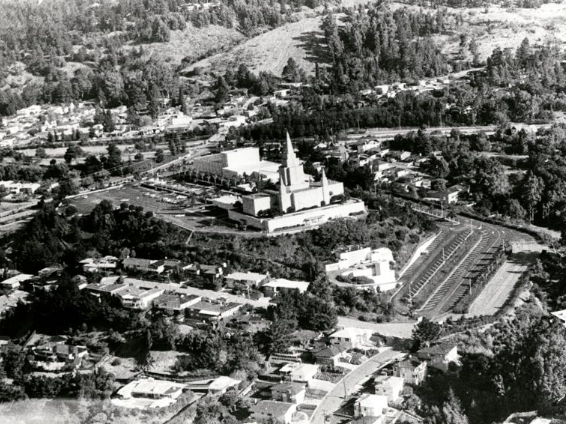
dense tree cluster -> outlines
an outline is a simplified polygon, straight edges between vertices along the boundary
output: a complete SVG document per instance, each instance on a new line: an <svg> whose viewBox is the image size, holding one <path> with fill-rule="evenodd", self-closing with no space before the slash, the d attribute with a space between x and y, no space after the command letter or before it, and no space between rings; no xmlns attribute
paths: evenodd
<svg viewBox="0 0 566 424"><path fill-rule="evenodd" d="M333 61L332 68L332 80L337 90L351 92L385 83L439 75L448 73L452 68L433 41L431 36L458 26L462 19L462 16L452 16L442 9L434 13L411 12L407 9L398 9L394 11L378 3L364 5L348 13L345 26L339 28L332 13L325 18L323 28Z"/></svg>
<svg viewBox="0 0 566 424"><path fill-rule="evenodd" d="M34 273L45 267L57 264L75 265L86 256L88 251L97 252L102 255L111 254L119 257L124 254L124 249L128 249L129 254L135 252L146 257L157 257L162 258L164 253L174 253L167 250L182 237L173 227L154 217L152 213L144 212L142 208L123 204L116 210L109 201L103 201L88 215L84 217L75 216L68 218L61 215L49 204L42 207L30 222L15 235L17 242L14 247L13 257L17 267L23 271Z"/></svg>
<svg viewBox="0 0 566 424"><path fill-rule="evenodd" d="M425 386L416 393L430 406L425 413L431 423L440 422L434 419L441 413L447 399L453 396L460 406L458 415L462 418L474 423L500 422L511 413L536 410L542 415L555 412L561 409L559 403L566 392L565 359L561 352L566 346L566 332L560 323L550 319L535 307L528 306L519 310L515 318L500 321L479 337L483 340L485 353L464 353L461 359L462 367L447 374L428 377ZM464 422L450 420L441 422Z"/></svg>

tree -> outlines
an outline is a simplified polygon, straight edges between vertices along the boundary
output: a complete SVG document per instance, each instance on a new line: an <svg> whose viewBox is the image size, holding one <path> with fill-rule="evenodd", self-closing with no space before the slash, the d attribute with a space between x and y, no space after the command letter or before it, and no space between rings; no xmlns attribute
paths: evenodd
<svg viewBox="0 0 566 424"><path fill-rule="evenodd" d="M295 61L292 57L290 57L287 62L287 63L284 67L282 73L282 78L290 82L295 82L299 80L299 68Z"/></svg>
<svg viewBox="0 0 566 424"><path fill-rule="evenodd" d="M165 158L163 149L159 149L156 151L155 158L156 163L160 163L164 162Z"/></svg>
<svg viewBox="0 0 566 424"><path fill-rule="evenodd" d="M227 83L224 77L220 76L218 78L214 87L215 95L215 99L216 103L221 104L226 102L229 98L229 94L230 88Z"/></svg>
<svg viewBox="0 0 566 424"><path fill-rule="evenodd" d="M294 330L294 325L290 320L278 318L271 323L269 328L266 333L267 343L266 349L269 354L285 352L292 344L293 339L292 334Z"/></svg>
<svg viewBox="0 0 566 424"><path fill-rule="evenodd" d="M416 345L417 349L423 346L429 346L431 342L437 340L440 334L441 326L425 317L414 328L412 334L412 338Z"/></svg>
<svg viewBox="0 0 566 424"><path fill-rule="evenodd" d="M441 422L444 424L468 424L468 419L464 412L459 400L456 398L452 389L450 389L448 399L443 405L441 411Z"/></svg>
<svg viewBox="0 0 566 424"><path fill-rule="evenodd" d="M109 170L114 170L122 165L121 151L118 147L116 143L112 143L108 145L107 151L108 153L105 164L105 168Z"/></svg>
<svg viewBox="0 0 566 424"><path fill-rule="evenodd" d="M141 330L139 334L140 338L138 354L136 356L136 365L144 372L150 369L153 365L154 361L151 354L151 349L153 345L153 340L151 330L148 328L144 330Z"/></svg>
<svg viewBox="0 0 566 424"><path fill-rule="evenodd" d="M530 223L533 221L535 212L542 198L542 195L544 191L544 181L533 173L529 172L525 180L523 192L523 197L528 213Z"/></svg>
<svg viewBox="0 0 566 424"><path fill-rule="evenodd" d="M40 147L36 149L36 151L35 156L42 159L47 157L47 154L45 148L41 147Z"/></svg>
<svg viewBox="0 0 566 424"><path fill-rule="evenodd" d="M67 149L64 155L64 159L67 164L70 164L79 157L83 155L84 153L80 146L76 145L72 145L67 148Z"/></svg>

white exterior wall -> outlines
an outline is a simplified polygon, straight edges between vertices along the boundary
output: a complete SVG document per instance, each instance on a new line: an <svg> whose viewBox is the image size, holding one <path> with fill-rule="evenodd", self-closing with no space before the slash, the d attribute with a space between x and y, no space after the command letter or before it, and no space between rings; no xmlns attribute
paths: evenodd
<svg viewBox="0 0 566 424"><path fill-rule="evenodd" d="M390 377L379 384L375 386L375 394L385 396L387 397L388 402L396 402L399 398L404 386L404 379L397 377Z"/></svg>
<svg viewBox="0 0 566 424"><path fill-rule="evenodd" d="M245 148L227 151L219 154L223 156L223 167L233 167L252 164L256 164L260 162L259 148L251 147L249 148Z"/></svg>
<svg viewBox="0 0 566 424"><path fill-rule="evenodd" d="M266 195L267 196L244 196L242 199L243 209L244 213L249 214L256 216L258 212L270 209L272 206L272 201L270 196Z"/></svg>
<svg viewBox="0 0 566 424"><path fill-rule="evenodd" d="M357 416L367 416L378 417L383 415L383 411L388 407L388 402L386 396L372 395L368 395L370 396L360 398L355 404L355 412Z"/></svg>
<svg viewBox="0 0 566 424"><path fill-rule="evenodd" d="M288 229L292 230L301 227L307 228L309 226L322 224L326 222L330 219L343 218L347 217L351 214L363 213L366 212L365 205L361 200L348 203L328 206L320 208L292 213L270 219L264 218L259 218L243 214L236 211L229 211L229 218L236 221L245 221L248 225L271 233L280 230Z"/></svg>
<svg viewBox="0 0 566 424"><path fill-rule="evenodd" d="M371 248L368 247L363 249L347 252L340 253L339 258L340 256L340 262L341 266L345 266L348 267L352 266L356 264L360 264L367 261L368 257L371 252Z"/></svg>
<svg viewBox="0 0 566 424"><path fill-rule="evenodd" d="M309 208L315 206L321 206L323 199L323 191L317 187L312 189L296 192L292 194L292 199L293 205L296 211Z"/></svg>

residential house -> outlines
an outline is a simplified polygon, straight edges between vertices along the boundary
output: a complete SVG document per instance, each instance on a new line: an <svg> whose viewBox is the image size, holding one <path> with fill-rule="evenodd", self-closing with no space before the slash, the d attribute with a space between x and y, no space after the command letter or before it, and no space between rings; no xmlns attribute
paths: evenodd
<svg viewBox="0 0 566 424"><path fill-rule="evenodd" d="M113 256L104 256L106 257L96 259L94 258L87 258L79 262L82 266L84 272L88 272L113 271L116 269L119 259Z"/></svg>
<svg viewBox="0 0 566 424"><path fill-rule="evenodd" d="M183 269L192 274L202 276L211 279L219 278L223 275L224 271L225 265L220 266L216 265L193 264Z"/></svg>
<svg viewBox="0 0 566 424"><path fill-rule="evenodd" d="M413 357L409 357L409 358L403 361L396 363L394 367L394 372L395 376L402 378L408 383L414 385L419 385L423 382L426 377L427 371L427 361L421 361Z"/></svg>
<svg viewBox="0 0 566 424"><path fill-rule="evenodd" d="M421 349L417 353L417 357L422 360L427 361L428 366L437 368L441 370L447 370L450 363L459 363L459 357L456 344L445 342Z"/></svg>
<svg viewBox="0 0 566 424"><path fill-rule="evenodd" d="M282 402L286 402L290 403L299 404L303 403L306 393L306 384L297 382L284 382L271 387L271 395L273 400Z"/></svg>
<svg viewBox="0 0 566 424"><path fill-rule="evenodd" d="M5 280L0 283L0 286L5 289L14 290L20 287L21 283L28 280L33 278L35 276L28 274L19 274Z"/></svg>
<svg viewBox="0 0 566 424"><path fill-rule="evenodd" d="M300 421L296 420L294 416L297 411L297 405L293 403L266 400L262 400L250 408L252 415L252 419L260 423L271 423L284 424L299 423ZM308 423L308 419L304 423Z"/></svg>
<svg viewBox="0 0 566 424"><path fill-rule="evenodd" d="M356 400L354 404L354 416L375 417L383 416L386 412L388 407L388 400L386 396L369 394L366 393Z"/></svg>
<svg viewBox="0 0 566 424"><path fill-rule="evenodd" d="M351 327L347 327L336 331L329 336L330 342L333 344L337 344L348 343L352 348L363 349L374 348L376 347L374 342L370 340L373 334L372 330Z"/></svg>
<svg viewBox="0 0 566 424"><path fill-rule="evenodd" d="M65 362L65 363L78 365L82 360L88 356L88 350L86 346L73 346L59 342L51 342L31 348L36 361L53 362Z"/></svg>
<svg viewBox="0 0 566 424"><path fill-rule="evenodd" d="M128 406L128 400L133 400L135 397L135 401L132 405L139 408L157 408L170 406L175 403L177 399L181 396L186 389L186 385L170 381L156 380L149 378L144 378L129 383L118 391L118 398L112 402L120 406L124 405ZM142 402L145 398L146 402Z"/></svg>
<svg viewBox="0 0 566 424"><path fill-rule="evenodd" d="M399 399L404 387L404 379L400 377L393 376L389 376L381 375L376 378L374 382L374 387L376 395L386 396L388 401L394 403Z"/></svg>
<svg viewBox="0 0 566 424"><path fill-rule="evenodd" d="M250 288L259 288L262 284L268 280L269 276L265 274L256 273L252 272L235 272L225 276L226 287L233 287L237 286L242 285L246 286Z"/></svg>
<svg viewBox="0 0 566 424"><path fill-rule="evenodd" d="M163 264L159 263L159 261L147 259L137 258L127 258L122 261L122 266L126 271L131 270L131 271L148 272L160 273L163 272L164 268Z"/></svg>
<svg viewBox="0 0 566 424"><path fill-rule="evenodd" d="M153 301L165 292L165 287L156 286L152 288L141 287L133 285L127 285L116 292L116 296L120 298L122 304L125 308L138 309L145 309L149 307Z"/></svg>
<svg viewBox="0 0 566 424"><path fill-rule="evenodd" d="M352 355L350 355L347 353L345 348L340 348L335 345L331 345L320 350L314 353L314 356L317 363L327 365L337 366L342 358L347 358Z"/></svg>
<svg viewBox="0 0 566 424"><path fill-rule="evenodd" d="M281 278L277 278L279 279L274 279L263 285L262 289L264 292L266 297L274 297L278 292L286 290L297 290L301 293L305 293L308 288L310 283L302 281L293 281Z"/></svg>
<svg viewBox="0 0 566 424"><path fill-rule="evenodd" d="M188 389L194 392L202 392L210 394L222 395L231 388L239 386L242 381L225 376L221 376L216 378L193 381L186 383Z"/></svg>
<svg viewBox="0 0 566 424"><path fill-rule="evenodd" d="M319 371L319 366L317 365L302 363L288 363L279 370L279 373L285 376L291 381L298 382L303 382L307 383L311 381Z"/></svg>
<svg viewBox="0 0 566 424"><path fill-rule="evenodd" d="M179 313L183 311L190 306L194 305L202 300L200 296L181 293L169 292L161 295L153 300L153 305L156 309L168 312L173 314L175 313Z"/></svg>
<svg viewBox="0 0 566 424"><path fill-rule="evenodd" d="M201 301L197 303L189 306L188 305L187 309L192 317L208 321L219 321L235 314L243 304L235 303L214 303L207 301Z"/></svg>

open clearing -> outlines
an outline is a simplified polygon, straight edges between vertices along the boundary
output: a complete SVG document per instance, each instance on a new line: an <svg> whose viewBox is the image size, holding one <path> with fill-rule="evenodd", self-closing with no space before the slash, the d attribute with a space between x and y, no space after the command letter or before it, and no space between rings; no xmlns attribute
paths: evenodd
<svg viewBox="0 0 566 424"><path fill-rule="evenodd" d="M218 51L226 50L235 45L242 42L246 37L235 29L231 29L216 25L200 28L196 28L189 22L186 29L182 31L179 30L171 31L171 38L169 42L159 43L142 44L146 57L153 56L162 60L168 60L176 64L180 64L183 59L187 57L192 61L211 54ZM137 47L140 45L131 45L130 48Z"/></svg>
<svg viewBox="0 0 566 424"><path fill-rule="evenodd" d="M226 53L220 53L191 65L188 70L200 67L213 70L218 73L223 73L228 69L235 70L241 63L246 64L253 72L265 71L280 75L287 61L291 56L303 68L308 72L313 72L317 61L324 60L319 56L323 49L317 44L324 38L320 30L321 16L307 17L297 22L289 23L248 40Z"/></svg>
<svg viewBox="0 0 566 424"><path fill-rule="evenodd" d="M497 46L502 49L508 48L516 49L525 38L529 39L531 45L546 45L550 43L560 46L566 41L566 4L544 4L540 8L534 9L505 8L495 5L491 5L487 8L445 8L449 13L462 14L464 23L459 32L467 35L469 41L475 40L478 45L478 49L481 60L485 60ZM444 53L456 57L461 51L459 34L443 35L434 36L435 41L441 46ZM434 11L433 9L407 5L400 3L392 3L393 8L407 8L413 10ZM463 50L466 59L471 60L471 55L466 46Z"/></svg>

